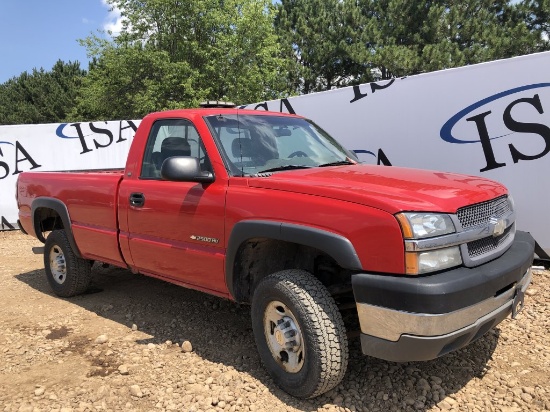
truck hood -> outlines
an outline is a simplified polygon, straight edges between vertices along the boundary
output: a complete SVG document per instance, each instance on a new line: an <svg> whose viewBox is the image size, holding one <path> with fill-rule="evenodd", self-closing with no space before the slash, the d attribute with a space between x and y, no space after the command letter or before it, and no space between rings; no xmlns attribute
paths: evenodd
<svg viewBox="0 0 550 412"><path fill-rule="evenodd" d="M357 165L304 169L277 172L263 177L250 177L248 183L250 187L300 193L352 202L386 211L393 214L403 211L426 211L454 213L461 207L488 200L507 193L507 189L499 183L479 177L451 173L394 167L363 165Z"/></svg>

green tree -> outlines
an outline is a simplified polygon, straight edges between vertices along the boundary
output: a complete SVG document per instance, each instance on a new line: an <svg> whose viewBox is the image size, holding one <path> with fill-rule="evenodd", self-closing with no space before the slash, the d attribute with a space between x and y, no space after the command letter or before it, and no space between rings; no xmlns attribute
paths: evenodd
<svg viewBox="0 0 550 412"><path fill-rule="evenodd" d="M366 45L364 53L360 54L360 58L370 58L373 63L383 78L387 78L421 72L426 61L423 57L424 50L430 54L429 60L435 68L441 64L441 57L436 55L435 50L443 35L440 28L445 10L445 6L440 1L398 0L360 0L359 4L364 20L360 29L356 32L356 36Z"/></svg>
<svg viewBox="0 0 550 412"><path fill-rule="evenodd" d="M205 99L228 99L240 104L285 96L285 77L280 74L286 67L273 26L273 9L270 0L108 0L111 5L121 10L124 21L123 31L110 43L95 37L89 37L83 41L90 55L95 57L96 61L91 67L77 109L79 115L93 118L136 117L150 111L174 107L190 107ZM126 102L121 106L121 98Z"/></svg>
<svg viewBox="0 0 550 412"><path fill-rule="evenodd" d="M448 28L445 39L453 44L460 52L460 57L453 66L459 65L470 64L531 53L535 51L536 37L518 12L520 7L508 1L472 0L465 1L453 1L449 3L444 22Z"/></svg>
<svg viewBox="0 0 550 412"><path fill-rule="evenodd" d="M315 0L281 0L275 22L284 50L294 58L295 65L288 78L302 94L369 81L374 77L386 79L515 56L549 49L548 35L549 23L549 0L525 0L520 3L502 0Z"/></svg>
<svg viewBox="0 0 550 412"><path fill-rule="evenodd" d="M349 7L350 2L335 0L282 0L278 5L278 11L275 21L276 29L289 55L293 56L294 66L289 72L289 80L299 92L304 94L365 82L371 80L368 64L362 64L356 59L352 58L351 53L354 46L353 31L350 30L358 16L352 12L356 9Z"/></svg>
<svg viewBox="0 0 550 412"><path fill-rule="evenodd" d="M91 63L88 75L84 80L77 103L71 114L73 118L80 120L106 120L136 118L140 118L150 112L155 111L197 105L200 99L206 96L198 94L193 86L193 81L197 77L186 62L171 62L168 52L146 48L137 42L136 44L123 47L112 45L103 48L101 57Z"/></svg>
<svg viewBox="0 0 550 412"><path fill-rule="evenodd" d="M24 72L19 76L15 77L0 85L0 124L23 124L54 123L66 121L70 112L75 104L77 94L86 72L80 69L80 63L76 62L65 63L59 59L49 72L42 69L33 69L32 73Z"/></svg>
<svg viewBox="0 0 550 412"><path fill-rule="evenodd" d="M422 1L418 0L361 0L357 3L361 9L363 20L355 35L365 46L365 50L357 50L356 58L370 58L384 78L407 75L476 63L531 53L537 50L538 38L540 38L529 25L522 7L527 10L531 6L522 6L509 1L475 0Z"/></svg>
<svg viewBox="0 0 550 412"><path fill-rule="evenodd" d="M550 50L550 0L523 0L518 6L520 15L526 23L530 31L534 34L537 39L537 51L543 51Z"/></svg>

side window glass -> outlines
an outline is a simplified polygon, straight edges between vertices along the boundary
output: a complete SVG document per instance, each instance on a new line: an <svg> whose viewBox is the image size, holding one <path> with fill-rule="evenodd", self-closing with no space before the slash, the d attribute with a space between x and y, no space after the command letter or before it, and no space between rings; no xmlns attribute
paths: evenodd
<svg viewBox="0 0 550 412"><path fill-rule="evenodd" d="M168 119L155 122L151 130L145 149L140 177L148 179L161 179L160 171L163 161L169 157L178 156L190 156L198 158L203 171L212 171L210 162L207 155L202 141L195 127L190 121L182 119Z"/></svg>

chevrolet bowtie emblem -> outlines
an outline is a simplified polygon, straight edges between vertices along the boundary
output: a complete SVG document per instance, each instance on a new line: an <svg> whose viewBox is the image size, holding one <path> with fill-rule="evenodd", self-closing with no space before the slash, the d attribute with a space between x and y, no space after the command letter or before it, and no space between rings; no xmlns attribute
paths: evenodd
<svg viewBox="0 0 550 412"><path fill-rule="evenodd" d="M492 235L493 237L497 237L503 234L506 228L506 220L501 218L493 217L489 219L489 226L492 230Z"/></svg>

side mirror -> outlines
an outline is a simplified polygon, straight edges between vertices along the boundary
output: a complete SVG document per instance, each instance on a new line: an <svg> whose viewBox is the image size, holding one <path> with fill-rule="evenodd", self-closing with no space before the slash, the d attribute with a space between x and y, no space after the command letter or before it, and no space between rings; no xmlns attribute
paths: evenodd
<svg viewBox="0 0 550 412"><path fill-rule="evenodd" d="M194 157L180 156L170 157L164 160L161 167L161 176L164 180L173 181L208 183L215 181L212 172L201 171L200 166L199 159Z"/></svg>

